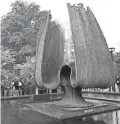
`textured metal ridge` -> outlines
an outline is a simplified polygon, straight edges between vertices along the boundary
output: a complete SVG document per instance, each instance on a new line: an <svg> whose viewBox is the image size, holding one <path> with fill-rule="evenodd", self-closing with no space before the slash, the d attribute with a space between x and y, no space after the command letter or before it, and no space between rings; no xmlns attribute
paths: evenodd
<svg viewBox="0 0 120 124"><path fill-rule="evenodd" d="M50 19L50 12L46 12L41 19L40 27L38 36L37 47L36 64L35 75L37 86L42 88L44 87L50 89L55 89L59 84L59 80L60 76L59 75L59 71L63 62L64 43L64 37L61 31L61 29L59 25L54 22L51 22Z"/></svg>
<svg viewBox="0 0 120 124"><path fill-rule="evenodd" d="M76 78L75 76L76 81L70 83L73 87L77 87L79 86L85 88L92 88L96 87L101 88L106 88L108 87L114 83L114 66L106 41L104 36L97 21L89 7L88 6L86 10L83 5L84 4L73 5L67 4L68 6L68 10L70 21L71 26L72 38L74 44L75 54L75 68Z"/></svg>

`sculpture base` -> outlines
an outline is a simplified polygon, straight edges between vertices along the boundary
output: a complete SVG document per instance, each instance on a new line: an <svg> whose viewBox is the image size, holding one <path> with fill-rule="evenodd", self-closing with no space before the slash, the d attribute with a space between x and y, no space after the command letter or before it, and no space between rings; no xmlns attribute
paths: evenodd
<svg viewBox="0 0 120 124"><path fill-rule="evenodd" d="M91 107L95 105L91 102L86 101L81 97L82 98L78 97L77 99L77 97L75 98L70 97L72 98L65 98L67 97L63 98L63 99L58 101L54 101L54 102L50 104L53 104L55 106L63 108L78 108L76 109L81 108Z"/></svg>
<svg viewBox="0 0 120 124"><path fill-rule="evenodd" d="M43 103L36 103L26 104L25 107L30 109L31 111L35 111L39 114L43 114L49 116L50 116L57 119L64 119L78 117L84 117L98 114L105 113L116 110L120 109L120 106L118 106L112 103L96 102L95 102L93 106L89 107L82 108L78 107L79 108L75 107L77 108L67 107L69 108L65 107L61 107L54 104L54 102L45 102Z"/></svg>

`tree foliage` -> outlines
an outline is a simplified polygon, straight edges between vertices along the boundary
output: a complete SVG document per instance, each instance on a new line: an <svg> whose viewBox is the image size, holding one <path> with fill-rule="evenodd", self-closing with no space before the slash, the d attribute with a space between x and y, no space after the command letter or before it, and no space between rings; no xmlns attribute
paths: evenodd
<svg viewBox="0 0 120 124"><path fill-rule="evenodd" d="M65 42L64 53L64 61L65 63L69 63L75 61L75 54L74 47L73 43L71 39L67 39Z"/></svg>
<svg viewBox="0 0 120 124"><path fill-rule="evenodd" d="M11 11L2 17L1 22L1 45L2 45L1 49L2 57L1 55L2 71L2 79L5 79L7 74L9 78L10 77L16 75L16 71L19 76L19 74L24 75L24 74L27 75L26 73L30 74L34 74L33 73L34 64L30 62L34 57L36 53L36 39L38 34L39 28L39 21L41 16L40 7L40 6L34 3L29 3L25 1L19 0L11 4ZM30 58L29 60L28 62L28 58Z"/></svg>
<svg viewBox="0 0 120 124"><path fill-rule="evenodd" d="M1 26L1 45L8 48L8 49L13 50L19 52L23 46L29 49L29 45L33 47L37 46L36 45L36 43L37 33L39 29L40 28L35 25L38 25L40 17L40 6L33 3L28 4L27 2L21 1L16 1L15 3L11 4L11 11L6 15L2 17ZM35 49L32 52L30 51L31 54L33 54L34 53ZM24 54L24 51L22 51L22 54Z"/></svg>

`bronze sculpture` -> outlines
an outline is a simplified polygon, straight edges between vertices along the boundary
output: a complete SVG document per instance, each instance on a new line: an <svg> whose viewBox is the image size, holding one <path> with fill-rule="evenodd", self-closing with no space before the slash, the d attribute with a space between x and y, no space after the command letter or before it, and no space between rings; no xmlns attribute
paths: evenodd
<svg viewBox="0 0 120 124"><path fill-rule="evenodd" d="M89 7L88 6L86 11L82 4L75 5L71 6L72 5L68 4L68 9L70 20L72 36L73 44L74 42L75 56L75 62L67 64L63 62L64 54L64 44L65 40L60 27L58 24L51 24L50 17L50 12L46 12L41 20L37 48L36 63L35 76L38 88L39 87L44 87L50 89L54 89L58 87L59 85L63 88L64 92L64 96L62 100L53 102L53 104L58 106L70 108L83 107L93 106L94 104L88 102L84 100L81 94L81 89L84 88L106 88L113 84L114 82L114 68L112 59L104 36L97 21Z"/></svg>

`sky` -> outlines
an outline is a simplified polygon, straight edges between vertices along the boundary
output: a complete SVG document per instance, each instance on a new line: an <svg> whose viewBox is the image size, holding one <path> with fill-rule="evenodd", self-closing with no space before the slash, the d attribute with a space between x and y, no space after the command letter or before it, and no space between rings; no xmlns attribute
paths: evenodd
<svg viewBox="0 0 120 124"><path fill-rule="evenodd" d="M25 0L29 2L34 2L40 5L41 6L41 10L51 10L52 15L53 19L53 20L57 20L62 26L65 30L66 37L70 36L70 32L68 32L68 31L70 27L69 22L69 18L66 3L76 4L77 3L83 3L85 7L88 6L89 6L97 19L98 22L102 30L107 42L109 48L110 47L114 47L116 52L120 51L120 0ZM0 17L10 11L10 4L14 2L16 0L1 0L0 3Z"/></svg>

